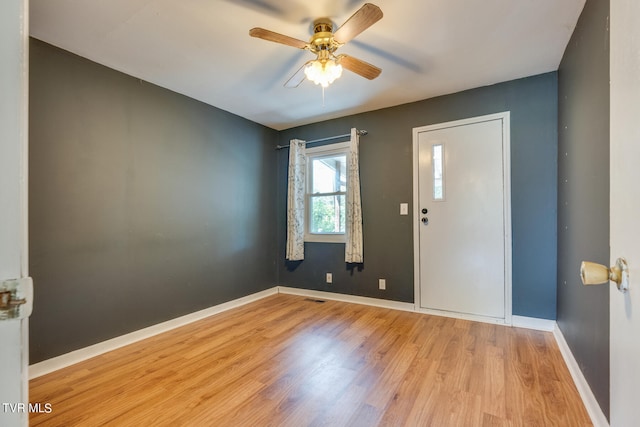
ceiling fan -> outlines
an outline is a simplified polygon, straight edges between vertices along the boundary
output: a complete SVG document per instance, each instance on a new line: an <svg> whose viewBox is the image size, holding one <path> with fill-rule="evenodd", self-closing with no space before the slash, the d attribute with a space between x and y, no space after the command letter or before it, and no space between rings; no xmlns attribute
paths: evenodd
<svg viewBox="0 0 640 427"><path fill-rule="evenodd" d="M340 27L334 33L332 21L327 18L321 18L314 21L314 33L308 43L304 41L261 28L254 28L249 31L250 36L310 51L316 55L316 59L308 61L285 83L285 87L298 87L306 78L325 88L341 75L343 67L350 71L370 80L374 79L380 75L381 69L359 59L343 54L336 55L335 51L361 33L383 17L383 13L379 7L370 3L366 3L357 11Z"/></svg>

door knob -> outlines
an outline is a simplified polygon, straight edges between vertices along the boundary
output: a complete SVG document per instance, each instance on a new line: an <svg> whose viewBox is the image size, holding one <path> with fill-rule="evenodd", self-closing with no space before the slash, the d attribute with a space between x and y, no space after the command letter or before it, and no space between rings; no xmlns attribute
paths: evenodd
<svg viewBox="0 0 640 427"><path fill-rule="evenodd" d="M5 310L19 305L26 304L26 299L23 298L19 299L15 299L13 294L9 291L0 291L0 309Z"/></svg>
<svg viewBox="0 0 640 427"><path fill-rule="evenodd" d="M429 222L427 217L423 217L421 220L423 224L427 225L428 223Z"/></svg>
<svg viewBox="0 0 640 427"><path fill-rule="evenodd" d="M609 281L615 282L619 291L625 293L629 288L629 281L628 266L626 261L623 257L616 260L616 265L609 268L604 265L591 262L584 261L581 263L580 274L583 285L594 285L603 284Z"/></svg>
<svg viewBox="0 0 640 427"><path fill-rule="evenodd" d="M0 281L0 321L19 319L23 319L30 316L32 310L33 290L33 285L31 277L17 279Z"/></svg>

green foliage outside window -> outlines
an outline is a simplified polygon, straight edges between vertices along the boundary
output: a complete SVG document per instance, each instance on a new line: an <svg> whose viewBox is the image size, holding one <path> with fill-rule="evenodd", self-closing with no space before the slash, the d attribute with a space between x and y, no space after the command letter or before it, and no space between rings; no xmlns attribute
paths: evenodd
<svg viewBox="0 0 640 427"><path fill-rule="evenodd" d="M336 195L334 196L319 196L311 198L311 233L345 233L345 195Z"/></svg>

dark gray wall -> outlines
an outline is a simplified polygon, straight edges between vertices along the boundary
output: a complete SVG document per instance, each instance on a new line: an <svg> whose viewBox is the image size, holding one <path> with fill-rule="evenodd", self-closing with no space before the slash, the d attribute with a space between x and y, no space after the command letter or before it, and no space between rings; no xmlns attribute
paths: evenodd
<svg viewBox="0 0 640 427"><path fill-rule="evenodd" d="M593 261L608 265L609 261L609 29L609 0L588 0L564 56L559 69L559 141L558 244L558 324L604 413L609 415L609 290L607 286L582 286L579 276L580 261L584 260Z"/></svg>
<svg viewBox="0 0 640 427"><path fill-rule="evenodd" d="M275 175L277 132L228 113L107 68L33 39L30 46L30 269L35 282L35 303L30 325L31 363L271 287L276 283Z"/></svg>
<svg viewBox="0 0 640 427"><path fill-rule="evenodd" d="M412 128L420 126L511 110L512 218L513 252L513 314L551 319L556 318L557 179L557 73L541 75L385 109L290 129L280 133L280 144L285 144L292 138L312 139L346 133L353 127L369 130L369 134L361 139L360 157L364 231L364 264L362 269L349 270L344 262L344 244L306 243L305 261L297 264L285 263L287 149L278 152L278 280L280 285L320 290L409 302L414 300L413 269L413 216L399 216L399 203L406 202L412 205ZM387 278L387 291L378 290L378 278ZM326 285L325 272L333 272L333 284Z"/></svg>

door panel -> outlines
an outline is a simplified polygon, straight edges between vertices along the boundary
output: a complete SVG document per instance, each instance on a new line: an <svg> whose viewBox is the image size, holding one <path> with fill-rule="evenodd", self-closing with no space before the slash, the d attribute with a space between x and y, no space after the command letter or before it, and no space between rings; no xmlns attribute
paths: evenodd
<svg viewBox="0 0 640 427"><path fill-rule="evenodd" d="M2 141L0 141L0 170L2 174L0 181L0 262L0 281L27 276L26 225L27 218L26 205L27 90L27 4L26 0L5 0L0 3L0 77L0 127L2 131ZM0 320L0 403L13 405L13 409L7 405L0 406L0 426L27 426L28 416L24 409L18 410L16 404L28 402L27 385L28 358L27 353L27 320Z"/></svg>
<svg viewBox="0 0 640 427"><path fill-rule="evenodd" d="M419 213L417 238L419 255L416 274L419 279L417 303L420 309L435 310L500 319L507 318L507 262L505 236L510 234L507 230L505 186L503 133L504 117L491 116L464 121L416 129L415 134L418 162L418 200L415 206ZM440 178L438 155L441 146L443 170ZM434 162L434 146L436 157Z"/></svg>
<svg viewBox="0 0 640 427"><path fill-rule="evenodd" d="M640 410L638 388L640 381L640 187L640 121L640 97L640 27L638 20L640 16L640 3L636 0L611 0L611 7L611 44L610 153L610 244L611 266L618 257L625 257L629 266L629 292L620 293L614 285L610 287L610 351L611 401L610 421L612 427L640 425Z"/></svg>

